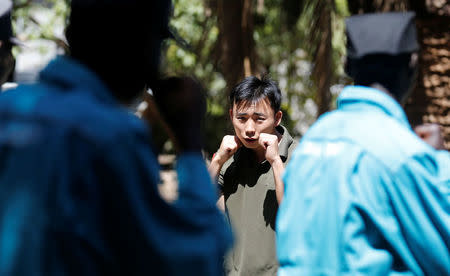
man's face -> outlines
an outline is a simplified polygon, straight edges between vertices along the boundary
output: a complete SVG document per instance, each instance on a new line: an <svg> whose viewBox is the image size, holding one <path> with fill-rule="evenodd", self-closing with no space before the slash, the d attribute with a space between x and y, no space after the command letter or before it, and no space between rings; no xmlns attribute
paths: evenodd
<svg viewBox="0 0 450 276"><path fill-rule="evenodd" d="M266 98L257 102L251 103L244 102L239 105L233 104L233 108L229 112L235 132L237 136L245 147L253 149L260 147L258 140L261 133L275 134L275 127L279 125L282 117L282 112L280 111L275 113L270 104L268 99Z"/></svg>

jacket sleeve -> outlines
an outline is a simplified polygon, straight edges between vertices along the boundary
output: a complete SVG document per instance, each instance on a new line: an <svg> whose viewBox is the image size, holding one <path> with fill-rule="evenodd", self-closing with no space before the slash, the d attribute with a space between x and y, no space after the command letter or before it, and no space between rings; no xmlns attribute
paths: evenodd
<svg viewBox="0 0 450 276"><path fill-rule="evenodd" d="M439 151L441 152L431 152L418 155L411 158L397 171L395 179L397 190L390 189L390 192L394 211L397 215L405 237L405 241L419 264L425 271L431 275L450 275L450 156L447 152Z"/></svg>
<svg viewBox="0 0 450 276"><path fill-rule="evenodd" d="M157 187L159 180L159 166L155 157L151 152L145 140L140 141L134 137L128 137L115 144L114 149L107 154L106 165L108 183L108 196L105 201L105 207L109 218L106 224L113 232L110 241L117 257L126 260L124 270L128 273L132 270L136 274L195 275L222 275L222 258L231 242L231 234L220 212L215 206L216 194L204 162L200 153L186 153L179 156L177 163L177 168L179 183L179 197L177 201L170 205L160 197Z"/></svg>

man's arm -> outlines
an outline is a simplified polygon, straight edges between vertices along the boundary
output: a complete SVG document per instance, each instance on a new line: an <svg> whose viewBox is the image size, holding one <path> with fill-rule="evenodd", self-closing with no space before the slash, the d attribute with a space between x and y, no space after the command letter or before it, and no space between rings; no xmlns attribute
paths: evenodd
<svg viewBox="0 0 450 276"><path fill-rule="evenodd" d="M271 164L273 171L275 184L275 188L278 205L279 203L280 205L284 196L284 184L282 180L282 177L284 173L285 169L284 164L281 159L280 157L273 162Z"/></svg>
<svg viewBox="0 0 450 276"><path fill-rule="evenodd" d="M411 252L416 255L420 266L425 270L425 274L434 275L448 275L450 272L450 254L449 250L450 230L450 153L443 151L435 151L417 155L411 158L399 169L395 175L396 185L390 186L386 186L389 190L392 199L392 204L400 222L405 239L410 248ZM433 250L423 250L427 248L433 248Z"/></svg>
<svg viewBox="0 0 450 276"><path fill-rule="evenodd" d="M279 141L277 135L262 133L261 132L259 140L260 145L266 150L265 155L266 160L271 164L273 170L276 196L278 204L281 204L284 194L284 184L282 178L285 168L284 164L281 159L279 155L278 143Z"/></svg>
<svg viewBox="0 0 450 276"><path fill-rule="evenodd" d="M232 135L227 135L223 137L220 147L217 152L214 154L208 169L212 179L216 180L223 165L237 150L242 144L236 136Z"/></svg>
<svg viewBox="0 0 450 276"><path fill-rule="evenodd" d="M208 169L210 176L213 180L213 181L217 181L220 171L225 162L234 154L241 145L241 143L237 137L232 135L228 135L223 138L220 146L217 152L214 154ZM225 212L225 205L224 196L222 192L220 192L219 198L216 203L216 206L223 212Z"/></svg>
<svg viewBox="0 0 450 276"><path fill-rule="evenodd" d="M225 212L225 202L223 193L221 193L218 200L217 199L216 205L220 211Z"/></svg>

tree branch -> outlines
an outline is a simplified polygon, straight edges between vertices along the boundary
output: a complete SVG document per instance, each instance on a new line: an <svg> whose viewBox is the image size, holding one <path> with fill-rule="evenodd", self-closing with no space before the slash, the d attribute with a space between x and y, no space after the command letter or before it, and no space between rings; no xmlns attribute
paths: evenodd
<svg viewBox="0 0 450 276"><path fill-rule="evenodd" d="M14 3L13 5L13 9L15 10L24 8L32 4L33 0L27 0L26 2L19 4Z"/></svg>

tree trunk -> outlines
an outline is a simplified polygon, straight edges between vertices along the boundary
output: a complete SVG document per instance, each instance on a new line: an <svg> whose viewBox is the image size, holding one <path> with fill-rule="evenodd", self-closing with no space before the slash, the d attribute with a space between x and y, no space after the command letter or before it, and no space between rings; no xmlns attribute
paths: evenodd
<svg viewBox="0 0 450 276"><path fill-rule="evenodd" d="M380 12L412 10L416 12L417 18L416 23L419 42L421 46L419 57L420 68L417 85L404 108L412 126L423 123L435 123L440 124L443 128L446 149L450 151L450 28L450 2L443 0L379 0L375 1L363 0L348 0L349 9L352 14L358 14L372 12Z"/></svg>
<svg viewBox="0 0 450 276"><path fill-rule="evenodd" d="M352 15L359 14L370 13L383 12L402 11L406 11L409 7L409 0L348 0L348 6L349 10Z"/></svg>
<svg viewBox="0 0 450 276"><path fill-rule="evenodd" d="M322 11L319 16L317 24L319 30L318 35L318 39L320 42L316 50L314 59L315 63L313 71L313 78L317 88L316 101L318 109L317 117L330 110L331 96L330 90L332 74L332 29L331 25L332 3L328 3L331 1L320 1L319 5L323 5L318 10Z"/></svg>
<svg viewBox="0 0 450 276"><path fill-rule="evenodd" d="M233 87L244 77L254 74L254 66L255 56L253 34L253 27L252 0L218 0L217 5L217 13L219 30L220 32L218 41L219 61L219 67L224 77L229 89Z"/></svg>
<svg viewBox="0 0 450 276"><path fill-rule="evenodd" d="M435 14L418 18L417 23L418 34L421 47L419 58L420 66L417 86L406 104L405 109L412 126L423 123L436 123L442 126L444 135L446 149L450 151L450 28L450 16L439 16Z"/></svg>

